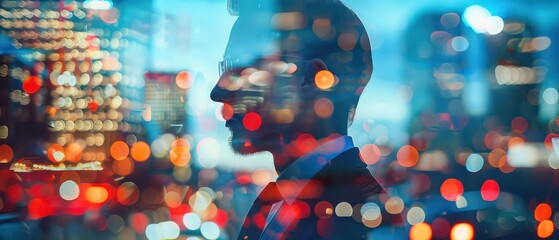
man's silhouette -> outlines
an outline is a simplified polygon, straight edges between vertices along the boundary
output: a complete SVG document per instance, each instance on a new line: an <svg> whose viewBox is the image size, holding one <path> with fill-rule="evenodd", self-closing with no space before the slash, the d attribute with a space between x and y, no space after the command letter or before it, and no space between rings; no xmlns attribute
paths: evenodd
<svg viewBox="0 0 559 240"><path fill-rule="evenodd" d="M358 150L347 133L347 127L352 119L359 98L372 73L372 60L369 40L365 28L357 16L343 4L334 0L254 0L240 2L235 7L240 14L233 27L223 60L220 64L220 78L211 93L212 100L224 103L223 117L227 120L226 125L231 131L231 146L239 154L249 154L264 151L272 153L279 177L262 191L252 206L237 239L362 239L370 229L360 210L364 204L379 196L383 190L360 159Z"/></svg>

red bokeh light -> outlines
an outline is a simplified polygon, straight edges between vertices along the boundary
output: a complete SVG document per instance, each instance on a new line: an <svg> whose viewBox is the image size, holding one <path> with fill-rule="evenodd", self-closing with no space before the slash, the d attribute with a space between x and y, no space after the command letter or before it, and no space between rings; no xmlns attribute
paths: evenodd
<svg viewBox="0 0 559 240"><path fill-rule="evenodd" d="M262 120L259 114L252 112L250 112L245 115L243 119L243 124L246 129L250 131L254 131L261 127L261 123L262 125Z"/></svg>
<svg viewBox="0 0 559 240"><path fill-rule="evenodd" d="M541 203L535 208L534 213L534 218L538 221L542 221L546 220L550 218L552 214L552 210L550 206L546 203Z"/></svg>
<svg viewBox="0 0 559 240"><path fill-rule="evenodd" d="M521 117L516 117L512 120L511 125L512 129L517 132L521 133L525 132L528 128L529 125L527 120L525 118Z"/></svg>
<svg viewBox="0 0 559 240"><path fill-rule="evenodd" d="M222 111L221 111L223 119L227 121L228 120L229 120L233 117L234 113L234 109L233 108L230 104L224 103L222 107Z"/></svg>
<svg viewBox="0 0 559 240"><path fill-rule="evenodd" d="M213 221L221 228L225 228L227 225L229 218L227 212L226 212L222 209L218 209Z"/></svg>
<svg viewBox="0 0 559 240"><path fill-rule="evenodd" d="M42 85L42 80L39 78L35 76L28 76L24 81L22 87L25 92L29 94L33 94L39 91Z"/></svg>
<svg viewBox="0 0 559 240"><path fill-rule="evenodd" d="M99 106L97 102L96 101L92 101L88 103L88 108L89 108L91 112L96 112Z"/></svg>
<svg viewBox="0 0 559 240"><path fill-rule="evenodd" d="M462 183L459 180L451 178L444 181L440 188L441 195L447 200L450 201L456 201L458 197L462 195L464 190Z"/></svg>
<svg viewBox="0 0 559 240"><path fill-rule="evenodd" d="M60 162L64 160L65 160L63 147L58 144L52 144L47 150L47 156L50 161L56 163Z"/></svg>
<svg viewBox="0 0 559 240"><path fill-rule="evenodd" d="M450 224L446 219L442 218L437 218L435 219L434 219L431 225L432 225L433 234L435 237L442 238L448 237L448 235L450 231Z"/></svg>
<svg viewBox="0 0 559 240"><path fill-rule="evenodd" d="M318 144L316 140L312 135L306 133L304 134L299 135L295 141L295 144L298 150L302 153L307 153L314 149Z"/></svg>
<svg viewBox="0 0 559 240"><path fill-rule="evenodd" d="M144 233L145 230L148 224L150 223L148 218L145 214L141 213L135 213L130 216L130 221L132 229L137 233Z"/></svg>
<svg viewBox="0 0 559 240"><path fill-rule="evenodd" d="M481 195L484 200L489 201L493 201L497 199L499 195L500 191L500 188L498 183L494 180L488 180L484 182L481 188Z"/></svg>
<svg viewBox="0 0 559 240"><path fill-rule="evenodd" d="M47 216L52 214L52 211L49 204L43 200L39 198L35 198L28 202L28 211L30 219L39 219Z"/></svg>

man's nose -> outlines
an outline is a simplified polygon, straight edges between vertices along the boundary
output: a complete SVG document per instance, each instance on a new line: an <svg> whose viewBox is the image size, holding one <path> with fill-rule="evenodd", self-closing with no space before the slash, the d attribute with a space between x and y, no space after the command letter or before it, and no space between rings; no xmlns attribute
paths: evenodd
<svg viewBox="0 0 559 240"><path fill-rule="evenodd" d="M210 96L211 99L216 102L228 103L231 101L232 93L232 92L219 86L219 82L218 82L211 91Z"/></svg>

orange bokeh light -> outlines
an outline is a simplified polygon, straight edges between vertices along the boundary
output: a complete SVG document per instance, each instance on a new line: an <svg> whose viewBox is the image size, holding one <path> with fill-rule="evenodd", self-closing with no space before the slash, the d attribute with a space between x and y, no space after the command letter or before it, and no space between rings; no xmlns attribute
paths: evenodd
<svg viewBox="0 0 559 240"><path fill-rule="evenodd" d="M412 226L410 230L409 237L413 240L428 240L432 238L432 231L431 226L427 223L423 222Z"/></svg>
<svg viewBox="0 0 559 240"><path fill-rule="evenodd" d="M86 191L86 196L85 196L87 200L88 201L92 203L101 203L105 202L108 198L108 192L106 188L94 186L93 187L89 187Z"/></svg>
<svg viewBox="0 0 559 240"><path fill-rule="evenodd" d="M65 158L70 162L77 162L81 160L83 154L83 150L81 146L79 144L75 143L72 143L65 147Z"/></svg>
<svg viewBox="0 0 559 240"><path fill-rule="evenodd" d="M314 110L315 114L321 118L329 118L332 114L334 110L334 106L332 102L329 99L325 98L319 98L314 104Z"/></svg>
<svg viewBox="0 0 559 240"><path fill-rule="evenodd" d="M63 147L58 144L52 144L47 150L47 155L48 159L52 162L57 163L61 162L65 160L65 155Z"/></svg>
<svg viewBox="0 0 559 240"><path fill-rule="evenodd" d="M315 83L318 88L322 90L328 89L332 87L334 84L335 80L334 76L330 71L326 70L320 70L315 76Z"/></svg>
<svg viewBox="0 0 559 240"><path fill-rule="evenodd" d="M508 145L509 149L510 148L516 145L521 145L525 143L524 139L519 137L513 137L509 140Z"/></svg>
<svg viewBox="0 0 559 240"><path fill-rule="evenodd" d="M170 156L170 161L176 166L182 167L180 166L185 166L189 163L191 156L189 152L188 152L184 154L177 154L176 151L172 150L170 152L169 158Z"/></svg>
<svg viewBox="0 0 559 240"><path fill-rule="evenodd" d="M552 221L550 220L544 220L538 224L537 230L537 234L539 238L547 238L551 236L553 234L554 230L554 225Z"/></svg>
<svg viewBox="0 0 559 240"><path fill-rule="evenodd" d="M140 194L138 187L134 183L130 182L125 182L118 187L116 193L116 197L117 201L123 205L131 205L137 202L138 199Z"/></svg>
<svg viewBox="0 0 559 240"><path fill-rule="evenodd" d="M471 224L467 223L460 223L455 225L454 225L451 230L451 234L450 236L451 240L470 240L474 238L474 230Z"/></svg>
<svg viewBox="0 0 559 240"><path fill-rule="evenodd" d="M550 218L552 214L552 210L550 206L546 203L541 203L535 208L534 213L534 217L536 220L541 222Z"/></svg>
<svg viewBox="0 0 559 240"><path fill-rule="evenodd" d="M182 138L178 138L173 142L172 147L169 153L169 157L171 162L176 166L185 166L189 163L191 158L190 149L190 143L186 140Z"/></svg>
<svg viewBox="0 0 559 240"><path fill-rule="evenodd" d="M222 112L221 110L222 116L226 121L231 119L232 118L234 114L234 110L232 106L230 104L224 103L222 107Z"/></svg>
<svg viewBox="0 0 559 240"><path fill-rule="evenodd" d="M178 87L182 89L189 89L192 83L192 79L191 74L186 71L182 71L178 73L175 78L175 82Z"/></svg>
<svg viewBox="0 0 559 240"><path fill-rule="evenodd" d="M143 162L147 160L151 154L150 147L147 143L142 141L137 141L139 142L134 143L131 148L130 150L130 154L133 159L139 162Z"/></svg>
<svg viewBox="0 0 559 240"><path fill-rule="evenodd" d="M412 167L417 164L417 163L419 159L419 154L418 152L413 146L409 145L405 145L400 148L397 154L397 158L398 162L401 166L408 167Z"/></svg>
<svg viewBox="0 0 559 240"><path fill-rule="evenodd" d="M500 148L495 148L489 153L488 157L488 161L490 165L496 168L499 168L505 165L507 161L507 152Z"/></svg>
<svg viewBox="0 0 559 240"><path fill-rule="evenodd" d="M360 150L360 156L362 161L369 165L374 164L380 159L381 154L380 150L377 145L373 144L365 144Z"/></svg>
<svg viewBox="0 0 559 240"><path fill-rule="evenodd" d="M116 141L111 145L110 152L111 156L116 160L122 160L128 157L130 151L128 146L125 142L121 141Z"/></svg>
<svg viewBox="0 0 559 240"><path fill-rule="evenodd" d="M451 178L444 181L440 188L441 195L447 200L450 201L456 201L458 197L462 195L464 190L462 183L459 180Z"/></svg>
<svg viewBox="0 0 559 240"><path fill-rule="evenodd" d="M9 145L5 144L1 145L0 146L0 163L7 163L11 161L14 155L14 153L12 149Z"/></svg>
<svg viewBox="0 0 559 240"><path fill-rule="evenodd" d="M125 159L117 161L114 161L112 166L114 173L115 173L121 176L125 176L129 175L133 172L134 168L134 161L129 158L125 158Z"/></svg>

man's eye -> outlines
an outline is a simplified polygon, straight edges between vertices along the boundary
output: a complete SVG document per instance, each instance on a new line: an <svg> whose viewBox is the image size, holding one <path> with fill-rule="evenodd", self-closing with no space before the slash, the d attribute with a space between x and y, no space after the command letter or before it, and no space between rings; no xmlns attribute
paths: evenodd
<svg viewBox="0 0 559 240"><path fill-rule="evenodd" d="M235 76L241 76L242 74L243 68L233 68L229 70L228 73Z"/></svg>

